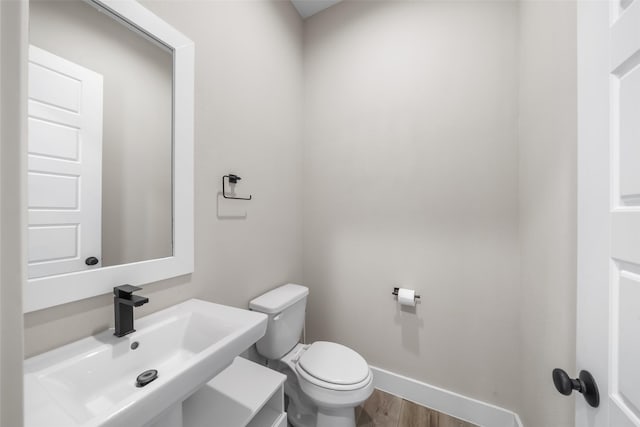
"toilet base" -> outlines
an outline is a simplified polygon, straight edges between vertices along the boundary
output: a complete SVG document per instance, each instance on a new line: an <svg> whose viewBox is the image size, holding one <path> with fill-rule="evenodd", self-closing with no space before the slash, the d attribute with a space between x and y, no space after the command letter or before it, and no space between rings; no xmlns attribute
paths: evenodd
<svg viewBox="0 0 640 427"><path fill-rule="evenodd" d="M294 402L291 399L287 408L287 417L290 424L295 427L316 427L316 413L305 413L298 408Z"/></svg>
<svg viewBox="0 0 640 427"><path fill-rule="evenodd" d="M316 427L356 427L355 416L355 409L351 406L346 408L318 408L317 416Z"/></svg>
<svg viewBox="0 0 640 427"><path fill-rule="evenodd" d="M299 412L294 402L290 401L287 413L289 422L295 427L356 427L355 416L355 412L354 408L318 408L317 413L311 414L306 414Z"/></svg>

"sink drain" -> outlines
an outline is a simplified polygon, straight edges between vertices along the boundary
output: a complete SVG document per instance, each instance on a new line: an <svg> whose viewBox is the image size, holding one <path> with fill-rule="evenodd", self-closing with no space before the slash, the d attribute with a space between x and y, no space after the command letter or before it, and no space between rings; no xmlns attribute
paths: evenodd
<svg viewBox="0 0 640 427"><path fill-rule="evenodd" d="M155 380L158 376L158 371L154 369L149 370L145 371L136 377L136 387L143 387Z"/></svg>

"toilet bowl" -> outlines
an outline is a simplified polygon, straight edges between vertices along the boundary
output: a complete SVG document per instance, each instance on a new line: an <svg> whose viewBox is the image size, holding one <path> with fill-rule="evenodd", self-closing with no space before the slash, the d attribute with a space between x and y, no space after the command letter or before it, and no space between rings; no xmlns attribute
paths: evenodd
<svg viewBox="0 0 640 427"><path fill-rule="evenodd" d="M251 301L250 309L265 313L269 316L266 335L257 343L258 353L267 358L270 367L286 374L285 393L290 401L287 410L289 422L296 427L355 427L355 407L364 402L373 393L373 379L371 371L364 358L352 349L336 343L321 341L307 345L298 343L303 326L308 288L299 285L289 284L275 289Z"/></svg>

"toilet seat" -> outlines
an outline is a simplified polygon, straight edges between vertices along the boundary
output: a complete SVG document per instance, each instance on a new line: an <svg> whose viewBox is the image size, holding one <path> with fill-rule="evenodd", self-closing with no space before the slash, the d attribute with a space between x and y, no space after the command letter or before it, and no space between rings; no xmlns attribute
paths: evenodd
<svg viewBox="0 0 640 427"><path fill-rule="evenodd" d="M367 363L357 352L345 346L336 343L319 341L314 343L303 352L295 366L296 373L304 380L316 386L337 391L349 391L363 388L371 382L371 372Z"/></svg>

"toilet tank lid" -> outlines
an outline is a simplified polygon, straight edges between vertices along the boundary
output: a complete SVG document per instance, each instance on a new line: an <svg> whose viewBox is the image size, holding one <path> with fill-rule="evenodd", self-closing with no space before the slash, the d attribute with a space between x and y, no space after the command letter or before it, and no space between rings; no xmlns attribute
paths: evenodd
<svg viewBox="0 0 640 427"><path fill-rule="evenodd" d="M249 308L252 310L267 314L274 314L280 312L299 301L308 295L309 291L307 287L295 284L286 284L270 291L250 301Z"/></svg>

